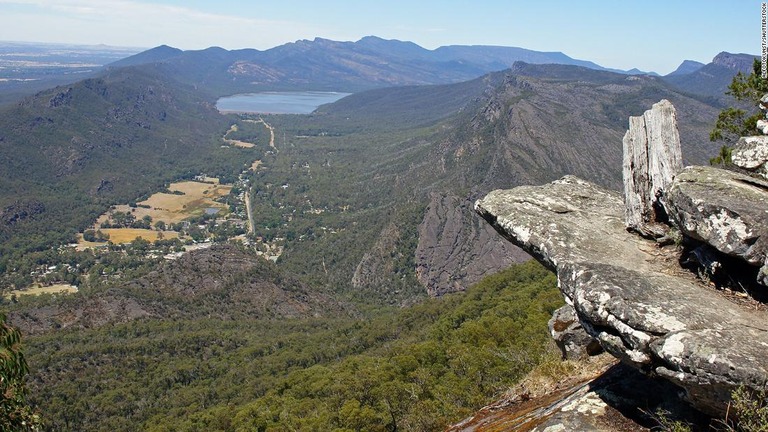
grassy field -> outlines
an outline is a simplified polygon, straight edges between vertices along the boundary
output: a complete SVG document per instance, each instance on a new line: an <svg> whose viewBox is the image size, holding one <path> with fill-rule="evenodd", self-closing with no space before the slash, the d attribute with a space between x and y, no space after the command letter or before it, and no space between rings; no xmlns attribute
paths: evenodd
<svg viewBox="0 0 768 432"><path fill-rule="evenodd" d="M214 201L217 198L228 195L232 189L231 185L220 185L217 179L205 179L215 181L214 183L191 181L187 181L170 184L169 191L182 191L183 195L164 193L156 193L146 200L138 203L140 207L133 208L126 205L116 206L114 211L131 213L139 220L148 215L152 218L153 222L162 221L166 223L176 223L193 216L201 216L207 208L215 208L223 210L220 214L226 213L228 205ZM109 213L100 217L96 223L97 228L102 222L109 220ZM148 208L140 206L148 206Z"/></svg>
<svg viewBox="0 0 768 432"><path fill-rule="evenodd" d="M232 145L236 147L247 148L251 148L255 147L255 144L242 141L234 140L228 140L227 142Z"/></svg>
<svg viewBox="0 0 768 432"><path fill-rule="evenodd" d="M239 140L233 139L229 139L228 136L233 132L237 132L239 129L237 124L233 124L223 137L223 139L227 144L232 145L236 147L247 148L252 148L256 146L254 143L247 142Z"/></svg>
<svg viewBox="0 0 768 432"><path fill-rule="evenodd" d="M79 288L68 284L56 284L49 286L34 285L24 290L15 290L5 295L9 299L11 296L32 295L51 294L64 293L68 294L77 292Z"/></svg>
<svg viewBox="0 0 768 432"><path fill-rule="evenodd" d="M159 238L160 231L144 229L124 228L105 228L100 230L105 234L109 235L109 241L116 244L120 244L129 243L140 237L148 241L153 242ZM78 235L78 251L89 248L105 246L106 242L90 242L83 240L82 235ZM162 231L163 238L168 239L178 238L179 234L174 231Z"/></svg>

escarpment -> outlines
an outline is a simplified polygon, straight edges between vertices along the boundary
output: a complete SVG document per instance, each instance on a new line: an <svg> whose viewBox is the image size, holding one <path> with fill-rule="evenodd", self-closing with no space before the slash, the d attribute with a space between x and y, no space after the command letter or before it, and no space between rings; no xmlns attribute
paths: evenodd
<svg viewBox="0 0 768 432"><path fill-rule="evenodd" d="M661 137L655 146L641 140L625 139L625 182L627 165L632 167L627 197L569 175L549 184L494 191L476 203L475 210L500 233L556 272L560 289L584 330L612 355L650 376L663 378L682 388L685 399L698 410L713 415L725 415L733 391L740 386L764 391L768 378L768 315L762 306L747 308L713 287L709 281L752 280L746 290L760 290L765 278L765 217L768 213L768 183L757 178L710 167L689 167L680 171L679 140L668 138L676 135L673 106L664 100L639 119L630 120L629 137L642 137L644 132L636 130L655 123L657 131L645 135ZM698 273L708 279L705 283L679 264L696 260ZM664 170L653 160L663 160ZM653 179L661 171L662 178Z"/></svg>

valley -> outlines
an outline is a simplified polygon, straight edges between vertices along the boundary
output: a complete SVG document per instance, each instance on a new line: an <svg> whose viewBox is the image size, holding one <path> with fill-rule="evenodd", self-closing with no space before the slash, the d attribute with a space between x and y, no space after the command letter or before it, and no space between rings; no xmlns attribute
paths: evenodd
<svg viewBox="0 0 768 432"><path fill-rule="evenodd" d="M50 430L441 430L506 391L537 366L557 377L560 358L547 333L546 322L562 304L554 276L499 236L473 213L473 201L495 188L544 183L571 173L615 190L621 186L621 141L627 119L664 97L677 106L684 154L689 163L704 163L720 146L707 138L722 102L706 93L696 94L658 76L617 73L589 65L501 62L499 50L479 61L454 62L464 49L438 50L448 65L407 44L373 38L351 43L304 41L266 51L182 50L161 47L124 59L89 79L41 92L1 111L0 132L0 259L2 303L11 323L23 330L30 369L30 402L41 411ZM306 114L221 113L215 105L219 97L242 91L343 89L354 93ZM398 48L383 69L372 69L390 48ZM77 292L59 293L66 286L77 287Z"/></svg>

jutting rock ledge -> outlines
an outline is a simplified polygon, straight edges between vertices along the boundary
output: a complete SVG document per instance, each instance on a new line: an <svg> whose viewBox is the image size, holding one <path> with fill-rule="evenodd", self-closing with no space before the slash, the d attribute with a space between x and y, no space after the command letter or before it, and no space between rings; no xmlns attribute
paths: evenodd
<svg viewBox="0 0 768 432"><path fill-rule="evenodd" d="M754 389L765 389L768 380L768 313L745 309L679 267L679 249L674 245L662 247L656 240L641 237L628 231L624 199L620 194L571 176L559 180L542 186L524 186L509 190L496 190L477 202L475 208L498 232L556 272L560 289L586 331L609 353L649 375L665 378L683 389L684 398L701 411L714 415L725 414L733 390L742 385ZM749 207L765 215L768 208L768 184L710 167L686 168L674 181L655 182L667 190L651 190L649 196L662 204L652 204L662 217L649 219L654 225L668 213L671 220L687 238L702 242L733 240L744 245L730 255L743 257L759 267L765 260L763 219L739 218L737 212ZM712 182L719 178L726 179L714 185L703 183L710 193L727 196L751 197L735 209L723 210L723 205L705 205L704 198L686 193L702 178ZM734 219L746 224L734 232ZM711 246L725 253L730 246ZM721 213L729 215L731 222L717 217ZM737 193L733 187L748 188ZM633 178L648 177L641 173Z"/></svg>

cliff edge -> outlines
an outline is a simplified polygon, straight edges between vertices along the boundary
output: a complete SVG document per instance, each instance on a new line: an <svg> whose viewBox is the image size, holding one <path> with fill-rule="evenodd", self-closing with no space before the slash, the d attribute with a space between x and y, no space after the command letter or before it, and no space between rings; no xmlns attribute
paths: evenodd
<svg viewBox="0 0 768 432"><path fill-rule="evenodd" d="M502 235L556 272L566 303L572 306L584 330L612 355L649 376L664 378L681 389L683 398L700 411L717 416L725 415L733 391L741 385L754 390L765 390L768 377L768 314L764 305L719 288L724 278L751 292L760 290L765 267L766 215L768 211L768 183L752 176L710 167L690 167L680 171L673 166L665 180L639 183L649 207L641 210L642 215L654 211L654 216L643 221L627 214L624 196L569 175L546 185L493 191L476 203L475 210ZM650 111L644 117L673 116L656 124L674 128L674 109L663 101ZM676 144L663 139L657 148L676 155L668 146ZM648 172L633 172L630 179L650 179ZM683 269L680 264L695 261L696 273ZM653 223L653 230L638 229L638 224ZM634 125L642 126L642 122L630 121L630 137ZM668 129L665 136L676 135Z"/></svg>

